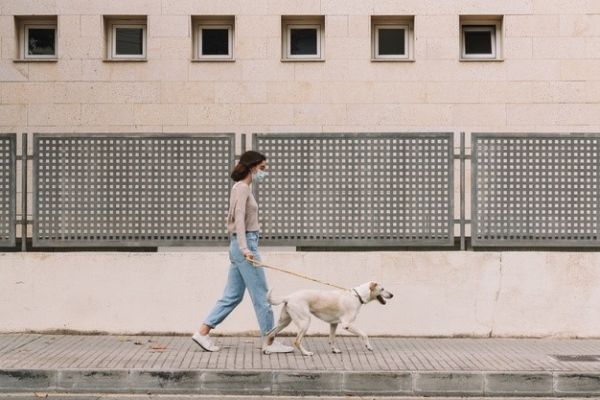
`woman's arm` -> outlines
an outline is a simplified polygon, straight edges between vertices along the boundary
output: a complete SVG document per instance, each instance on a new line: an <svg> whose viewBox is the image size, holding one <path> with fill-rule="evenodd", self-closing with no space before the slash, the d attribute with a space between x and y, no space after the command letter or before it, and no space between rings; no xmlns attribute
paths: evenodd
<svg viewBox="0 0 600 400"><path fill-rule="evenodd" d="M246 185L242 184L238 185L235 203L234 214L235 230L240 250L244 255L252 254L247 246L246 237L245 215L246 211L246 204L250 194L250 188Z"/></svg>

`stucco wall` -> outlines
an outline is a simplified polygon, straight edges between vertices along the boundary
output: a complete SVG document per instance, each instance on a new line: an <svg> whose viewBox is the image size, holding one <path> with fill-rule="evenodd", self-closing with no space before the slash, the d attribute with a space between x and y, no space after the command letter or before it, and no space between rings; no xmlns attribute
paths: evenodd
<svg viewBox="0 0 600 400"><path fill-rule="evenodd" d="M451 336L456 335L483 336L518 336L597 337L600 330L600 312L597 306L600 302L600 257L594 253L544 252L366 252L325 253L264 250L264 262L344 286L351 287L370 280L377 280L396 296L384 306L374 302L364 306L356 323L370 334ZM196 329L222 293L227 275L228 259L225 250L145 253L0 253L0 331L68 329L120 333L149 332L191 332ZM257 331L257 324L247 295L243 302L215 332L224 334ZM331 289L280 272L267 271L269 283L278 296L303 288ZM313 317L310 333L328 333L328 325ZM296 327L290 326L287 332L293 332Z"/></svg>
<svg viewBox="0 0 600 400"><path fill-rule="evenodd" d="M600 131L600 2L593 0L405 0L87 0L0 0L0 132L297 132L448 131L581 132ZM376 278L397 295L388 306L368 305L358 320L369 333L415 335L458 335L597 336L600 329L598 256L594 253L495 253L445 252L302 253L275 251L265 256L269 261L349 286ZM115 332L164 331L190 332L200 322L222 290L227 266L227 253L219 252L0 254L0 331L53 329L99 330ZM415 62L379 63L370 61L370 15L415 15ZM148 15L148 61L140 63L104 62L103 15ZM235 15L235 63L192 63L191 15ZM461 14L503 15L503 62L459 62L459 18ZM281 62L281 15L325 15L325 62ZM16 45L14 15L57 15L59 60L54 63L15 63ZM231 333L256 329L251 306L246 302L218 331ZM270 282L280 294L312 284L270 272ZM325 324L314 321L312 331L326 332Z"/></svg>
<svg viewBox="0 0 600 400"><path fill-rule="evenodd" d="M600 119L600 3L594 0L505 0L483 1L459 0L250 0L124 0L0 0L1 57L0 62L0 130L7 132L90 131L156 132L217 131L221 132L374 131L440 130L447 131L599 131ZM102 15L148 15L148 61L143 63L103 63L104 36ZM370 62L370 15L415 15L415 62L403 63ZM504 15L504 62L459 62L459 18L461 14ZM17 43L13 15L57 14L59 29L59 61L55 63L14 63ZM325 62L281 62L281 15L325 15ZM191 15L235 15L235 62L192 63Z"/></svg>

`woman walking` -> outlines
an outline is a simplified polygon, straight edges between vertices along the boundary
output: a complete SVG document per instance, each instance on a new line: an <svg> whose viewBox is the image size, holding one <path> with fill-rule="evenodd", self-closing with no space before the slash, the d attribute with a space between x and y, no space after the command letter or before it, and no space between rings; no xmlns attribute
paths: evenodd
<svg viewBox="0 0 600 400"><path fill-rule="evenodd" d="M221 348L214 345L208 333L224 320L242 300L247 288L250 295L263 339L263 353L285 353L293 351L293 347L284 345L272 339L265 339L267 333L274 327L274 320L271 306L267 300L267 284L264 269L255 267L251 263L252 259L261 260L258 251L259 228L258 213L258 205L252 193L251 186L253 182L261 182L266 178L267 174L266 170L267 166L266 157L260 153L253 151L247 151L242 156L231 174L231 178L236 181L231 191L227 224L228 231L231 237L229 251L230 264L227 283L221 299L216 304L192 339L205 351L217 351Z"/></svg>

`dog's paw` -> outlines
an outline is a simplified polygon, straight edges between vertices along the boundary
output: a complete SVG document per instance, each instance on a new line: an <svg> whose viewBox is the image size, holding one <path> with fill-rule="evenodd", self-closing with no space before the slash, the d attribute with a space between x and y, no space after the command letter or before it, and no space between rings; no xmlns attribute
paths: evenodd
<svg viewBox="0 0 600 400"><path fill-rule="evenodd" d="M312 356L315 354L312 352L307 351L302 354L305 356Z"/></svg>
<svg viewBox="0 0 600 400"><path fill-rule="evenodd" d="M335 347L333 348L332 349L332 353L337 354L338 354L342 353L340 349Z"/></svg>
<svg viewBox="0 0 600 400"><path fill-rule="evenodd" d="M373 351L373 347L369 344L367 344L366 347L369 351Z"/></svg>

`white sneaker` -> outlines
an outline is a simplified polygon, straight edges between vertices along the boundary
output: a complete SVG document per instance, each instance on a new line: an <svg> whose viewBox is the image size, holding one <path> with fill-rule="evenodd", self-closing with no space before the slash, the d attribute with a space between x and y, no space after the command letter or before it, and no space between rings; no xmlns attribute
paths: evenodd
<svg viewBox="0 0 600 400"><path fill-rule="evenodd" d="M192 340L202 348L203 350L211 352L215 352L220 350L219 346L214 345L212 341L208 335L202 335L198 332L195 332L192 337Z"/></svg>
<svg viewBox="0 0 600 400"><path fill-rule="evenodd" d="M290 353L294 351L294 348L291 346L287 346L276 340L270 345L264 345L263 348L263 353L267 355L275 353Z"/></svg>

